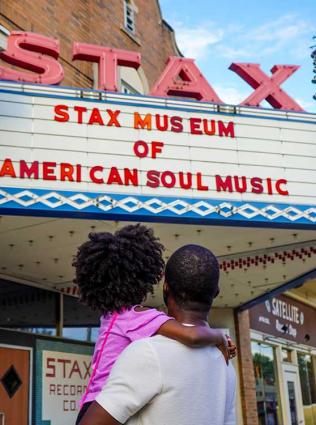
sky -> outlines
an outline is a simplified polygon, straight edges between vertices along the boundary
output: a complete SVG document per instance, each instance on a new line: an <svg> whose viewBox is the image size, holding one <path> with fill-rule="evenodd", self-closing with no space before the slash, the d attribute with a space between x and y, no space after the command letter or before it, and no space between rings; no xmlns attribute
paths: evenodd
<svg viewBox="0 0 316 425"><path fill-rule="evenodd" d="M316 0L222 0L218 2L211 0L160 0L163 17L172 26L175 31L178 47L185 57L194 58L201 71L223 101L230 104L237 104L246 99L254 90L235 73L227 69L232 62L244 62L259 63L266 74L271 75L270 69L276 64L299 65L300 69L291 76L282 84L282 88L302 106L306 111L316 113L316 101L312 98L316 91L316 84L312 84L313 72L313 65L310 47L316 44L312 37L316 35ZM264 100L261 106L270 107Z"/></svg>

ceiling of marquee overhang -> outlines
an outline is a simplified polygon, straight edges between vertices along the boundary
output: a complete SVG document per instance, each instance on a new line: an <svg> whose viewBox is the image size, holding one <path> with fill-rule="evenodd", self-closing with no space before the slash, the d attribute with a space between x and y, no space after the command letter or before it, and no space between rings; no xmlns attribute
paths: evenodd
<svg viewBox="0 0 316 425"><path fill-rule="evenodd" d="M214 304L218 307L236 307L309 271L316 267L316 231L238 227L206 226L175 224L150 223L166 248L165 255L166 260L176 248L189 243L201 244L211 249L219 257L221 269L221 293ZM88 233L92 231L114 231L127 223L122 222L70 219L2 216L0 220L0 277L10 280L74 293L72 286L74 271L71 265L77 246L86 240ZM161 286L149 302L157 307L163 304ZM313 284L310 290L314 290Z"/></svg>

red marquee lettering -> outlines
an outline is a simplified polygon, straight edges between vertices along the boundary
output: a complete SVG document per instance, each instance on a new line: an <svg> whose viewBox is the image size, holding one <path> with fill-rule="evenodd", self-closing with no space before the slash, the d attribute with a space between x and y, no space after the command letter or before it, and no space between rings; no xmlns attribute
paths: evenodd
<svg viewBox="0 0 316 425"><path fill-rule="evenodd" d="M30 166L29 167L25 160L21 160L20 163L20 178L26 178L24 177L38 179L39 177L39 162L37 161L32 162Z"/></svg>
<svg viewBox="0 0 316 425"><path fill-rule="evenodd" d="M111 167L111 169L108 177L107 184L109 185L114 184L123 185L123 182L118 169L116 168L118 167Z"/></svg>
<svg viewBox="0 0 316 425"><path fill-rule="evenodd" d="M124 168L124 185L126 186L130 185L130 184L134 186L138 186L138 170L136 169L131 170L128 168Z"/></svg>
<svg viewBox="0 0 316 425"><path fill-rule="evenodd" d="M202 131L200 129L200 125L202 120L199 118L190 118L189 123L190 121L190 130L191 134L198 135L202 135Z"/></svg>
<svg viewBox="0 0 316 425"><path fill-rule="evenodd" d="M188 189L192 188L192 173L188 172L188 173L179 172L179 179L180 187L183 189ZM187 181L185 183L185 176L186 174L186 179Z"/></svg>
<svg viewBox="0 0 316 425"><path fill-rule="evenodd" d="M216 185L216 189L218 192L225 191L226 193L227 189L229 192L233 192L232 180L231 176L228 176L223 180L221 176L220 175L216 175L215 178Z"/></svg>
<svg viewBox="0 0 316 425"><path fill-rule="evenodd" d="M162 142L157 141L153 141L152 144L152 152L151 157L155 159L157 156L157 154L162 152L162 148L164 147L164 143Z"/></svg>
<svg viewBox="0 0 316 425"><path fill-rule="evenodd" d="M68 163L61 163L60 165L61 181L66 181L66 180L70 181L74 181L74 176L73 178L74 170L74 166Z"/></svg>
<svg viewBox="0 0 316 425"><path fill-rule="evenodd" d="M56 121L61 122L65 122L69 121L69 115L67 111L68 111L68 106L64 105L56 105L54 109L55 114L54 119Z"/></svg>
<svg viewBox="0 0 316 425"><path fill-rule="evenodd" d="M0 177L4 177L6 176L14 178L16 178L16 175L13 164L11 159L5 159L1 168L0 173Z"/></svg>
<svg viewBox="0 0 316 425"><path fill-rule="evenodd" d="M149 151L149 147L147 143L141 140L140 140L136 142L135 141L133 149L136 156L140 158L143 158L148 156Z"/></svg>
<svg viewBox="0 0 316 425"><path fill-rule="evenodd" d="M104 179L102 177L98 177L97 178L96 173L103 172L104 168L105 167L99 166L95 166L90 169L89 174L90 178L93 183L100 184L104 183Z"/></svg>
<svg viewBox="0 0 316 425"><path fill-rule="evenodd" d="M147 182L146 184L148 187L155 188L159 187L159 182L160 182L159 178L160 176L160 172L155 170L151 170L147 172Z"/></svg>
<svg viewBox="0 0 316 425"><path fill-rule="evenodd" d="M207 185L203 185L202 178L202 173L198 172L196 176L197 178L197 190L203 191L207 191L209 189Z"/></svg>
<svg viewBox="0 0 316 425"><path fill-rule="evenodd" d="M54 181L57 180L56 176L54 175L56 164L57 166L56 162L43 162L43 179L46 180Z"/></svg>
<svg viewBox="0 0 316 425"><path fill-rule="evenodd" d="M98 108L93 108L91 112L90 118L88 124L88 125L92 125L96 123L100 125L104 125L104 123L99 110Z"/></svg>
<svg viewBox="0 0 316 425"><path fill-rule="evenodd" d="M285 196L289 195L289 193L286 189L282 189L281 186L282 185L286 186L285 185L287 184L287 180L285 179L280 179L276 181L276 189L279 194Z"/></svg>
<svg viewBox="0 0 316 425"><path fill-rule="evenodd" d="M171 131L177 133L179 133L183 131L183 126L182 121L183 121L182 117L176 116L172 116L170 120L171 126Z"/></svg>
<svg viewBox="0 0 316 425"><path fill-rule="evenodd" d="M169 188L173 188L176 184L176 178L173 172L169 171L166 171L161 174L161 181L164 187Z"/></svg>
<svg viewBox="0 0 316 425"><path fill-rule="evenodd" d="M146 114L144 118L142 118L140 114L137 112L135 112L134 115L134 128L137 129L143 129L146 127L147 130L151 130L152 128L152 124L151 122L152 116L150 113Z"/></svg>
<svg viewBox="0 0 316 425"><path fill-rule="evenodd" d="M299 66L291 65L276 65L271 69L272 77L268 77L261 69L259 64L239 63L232 63L229 68L231 70L236 73L250 85L250 86L256 90L245 100L240 105L254 106L258 107L265 98L275 109L285 109L297 111L301 111L303 110L285 91L280 88L280 85L294 73L299 69Z"/></svg>
<svg viewBox="0 0 316 425"><path fill-rule="evenodd" d="M203 125L204 133L208 135L214 135L216 131L215 122L216 124L215 120L211 120L203 119ZM209 122L211 125L211 127L209 127Z"/></svg>
<svg viewBox="0 0 316 425"><path fill-rule="evenodd" d="M120 110L113 111L108 109L107 110L108 115L109 113L110 119L107 124L107 126L110 126L115 125L117 127L121 127L120 122L119 124L118 118L117 118L120 113Z"/></svg>
<svg viewBox="0 0 316 425"><path fill-rule="evenodd" d="M255 178L251 178L250 182L252 186L252 188L251 192L256 194L260 194L263 193L264 189L263 188L262 179L258 177L253 177Z"/></svg>
<svg viewBox="0 0 316 425"><path fill-rule="evenodd" d="M83 113L87 111L87 108L85 107L79 106L75 106L74 109L77 113L78 112L77 118L77 122L78 124L82 124L83 122Z"/></svg>
<svg viewBox="0 0 316 425"><path fill-rule="evenodd" d="M219 135L220 137L227 136L225 137L231 136L229 137L233 138L235 137L234 128L234 124L233 122L229 122L226 124L222 121L218 121L218 127Z"/></svg>

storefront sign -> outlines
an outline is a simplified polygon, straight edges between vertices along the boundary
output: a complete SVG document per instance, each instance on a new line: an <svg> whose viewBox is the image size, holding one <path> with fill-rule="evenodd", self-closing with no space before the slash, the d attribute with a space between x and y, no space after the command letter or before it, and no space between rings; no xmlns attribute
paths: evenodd
<svg viewBox="0 0 316 425"><path fill-rule="evenodd" d="M249 311L251 329L280 338L279 337L298 343L316 347L316 334L315 330L316 316L316 309L283 295L269 299L262 304L253 307Z"/></svg>
<svg viewBox="0 0 316 425"><path fill-rule="evenodd" d="M0 65L0 79L5 80L29 82L41 84L59 84L64 78L64 69L58 60L60 49L59 41L55 39L38 34L27 32L12 32L8 38L7 48L5 52L0 52L0 58L6 62L20 67L33 73L8 68ZM236 73L248 83L255 91L240 104L257 107L264 100L270 103L273 108L297 111L303 111L302 107L279 86L292 75L300 67L293 65L275 65L271 70L273 76L268 76L263 72L258 64L248 63L232 63L229 69ZM222 104L223 103L214 90L204 77L192 59L177 57L169 57L167 65L162 74L151 90L150 96L177 97L185 97ZM141 55L137 52L123 50L96 45L73 42L73 60L87 61L98 63L98 89L113 92L118 92L117 67L122 66L137 69L141 66Z"/></svg>
<svg viewBox="0 0 316 425"><path fill-rule="evenodd" d="M50 421L50 425L67 425L75 423L78 412L78 404L86 388L90 376L91 356L78 354L52 351L42 351L42 410L43 414L42 419Z"/></svg>
<svg viewBox="0 0 316 425"><path fill-rule="evenodd" d="M0 121L0 184L3 189L0 194L0 208L22 207L25 211L35 211L41 206L50 211L64 211L99 212L145 213L151 215L164 215L229 219L314 223L316 219L316 208L314 157L316 153L315 122L297 119L293 122L284 115L274 118L268 115L230 114L212 112L205 106L199 109L188 109L189 103L160 100L153 101L149 98L130 98L113 94L106 97L105 101L58 98L58 89L50 89L51 95L30 96L19 92L1 93L1 114L6 118ZM70 95L77 91L66 89Z"/></svg>

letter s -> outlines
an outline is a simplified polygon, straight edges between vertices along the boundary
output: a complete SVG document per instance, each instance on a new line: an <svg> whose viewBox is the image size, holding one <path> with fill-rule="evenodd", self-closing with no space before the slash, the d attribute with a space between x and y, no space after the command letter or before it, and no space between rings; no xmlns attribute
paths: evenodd
<svg viewBox="0 0 316 425"><path fill-rule="evenodd" d="M56 372L55 369L55 359L53 358L47 358L46 366L47 370L50 369L53 371L50 373L46 372L46 377L55 377ZM52 363L54 364L51 364Z"/></svg>
<svg viewBox="0 0 316 425"><path fill-rule="evenodd" d="M6 62L11 64L36 73L36 74L15 70L0 66L0 79L44 84L59 84L62 80L64 76L64 72L62 66L57 60L60 50L59 41L36 33L14 31L8 36L7 48L4 52L0 52L0 58Z"/></svg>

